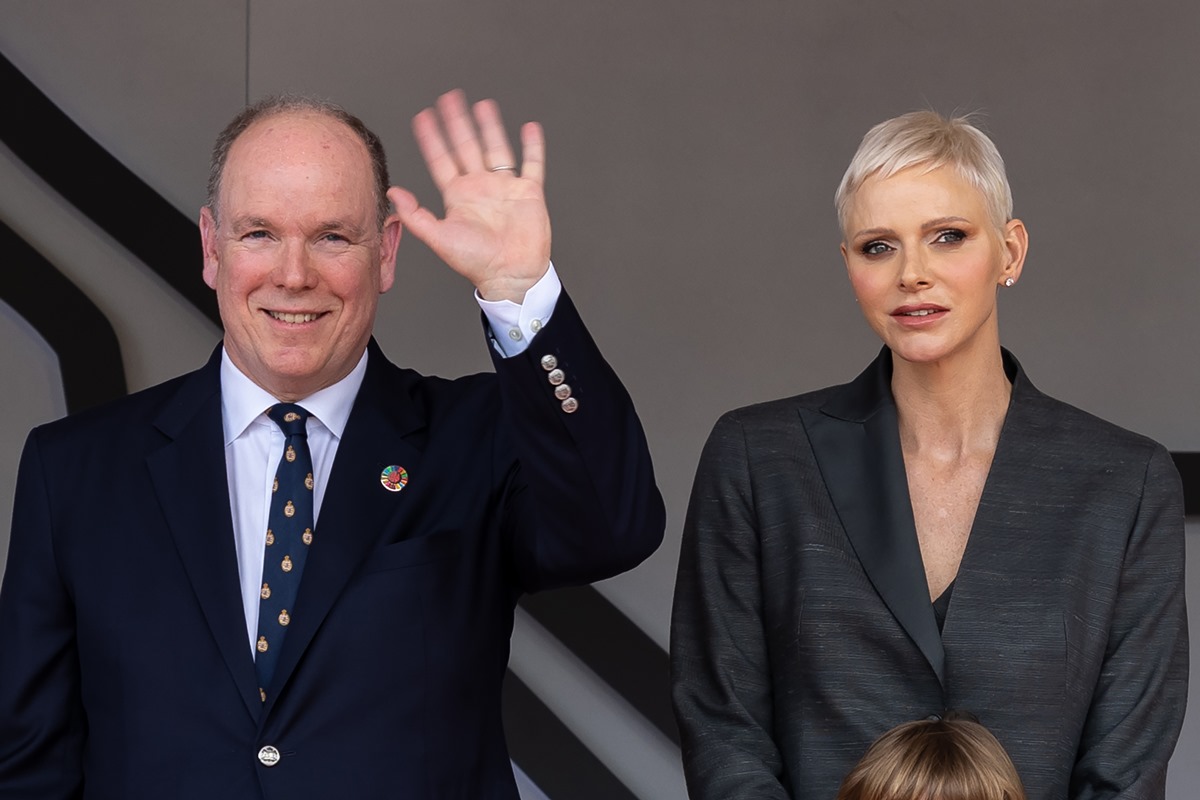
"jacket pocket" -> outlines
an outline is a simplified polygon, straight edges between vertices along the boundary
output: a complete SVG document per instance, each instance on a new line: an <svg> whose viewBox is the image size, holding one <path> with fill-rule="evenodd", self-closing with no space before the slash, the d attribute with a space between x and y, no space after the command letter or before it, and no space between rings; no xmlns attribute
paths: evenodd
<svg viewBox="0 0 1200 800"><path fill-rule="evenodd" d="M376 550L363 565L362 574L413 567L455 557L463 551L463 533L457 530L440 530L427 535L401 541L386 545Z"/></svg>

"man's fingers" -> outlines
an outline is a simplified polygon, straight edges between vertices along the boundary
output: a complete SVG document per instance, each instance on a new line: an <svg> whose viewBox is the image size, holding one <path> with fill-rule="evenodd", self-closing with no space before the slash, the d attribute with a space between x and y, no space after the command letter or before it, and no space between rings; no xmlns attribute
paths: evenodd
<svg viewBox="0 0 1200 800"><path fill-rule="evenodd" d="M435 108L427 108L413 118L413 131L434 182L444 194L449 184L460 175L479 171L499 171L512 168L514 173L539 183L544 182L545 164L545 147L543 130L538 123L527 123L521 130L523 162L519 165L504 128L498 104L490 99L479 101L469 110L463 91L456 89L439 96Z"/></svg>
<svg viewBox="0 0 1200 800"><path fill-rule="evenodd" d="M529 122L521 127L521 138L523 157L521 176L543 185L545 177L545 143L544 132L541 125L536 122Z"/></svg>
<svg viewBox="0 0 1200 800"><path fill-rule="evenodd" d="M448 184L460 174L460 166L448 148L440 127L437 112L430 108L423 110L414 117L412 125L415 138L431 176L439 190L444 192Z"/></svg>
<svg viewBox="0 0 1200 800"><path fill-rule="evenodd" d="M488 169L495 170L499 168L511 167L515 171L518 166L504 128L498 105L494 100L487 99L474 104L474 113L483 143L484 160Z"/></svg>
<svg viewBox="0 0 1200 800"><path fill-rule="evenodd" d="M386 195L397 215L403 223L406 216L409 215L419 207L419 203L413 193L403 188L393 186L389 188Z"/></svg>
<svg viewBox="0 0 1200 800"><path fill-rule="evenodd" d="M397 187L392 187L386 194L391 201L401 225L423 242L430 246L436 237L439 220L433 213L421 207L413 194L407 190Z"/></svg>
<svg viewBox="0 0 1200 800"><path fill-rule="evenodd" d="M437 106L450 146L459 165L464 172L471 172L485 169L483 153L473 120L468 110L464 93L457 89L446 93L438 98Z"/></svg>

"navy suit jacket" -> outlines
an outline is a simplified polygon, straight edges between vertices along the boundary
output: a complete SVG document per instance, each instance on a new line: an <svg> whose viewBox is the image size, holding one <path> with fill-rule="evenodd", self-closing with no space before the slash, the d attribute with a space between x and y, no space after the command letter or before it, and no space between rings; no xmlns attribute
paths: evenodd
<svg viewBox="0 0 1200 800"><path fill-rule="evenodd" d="M893 726L952 708L974 711L1010 753L1032 800L1162 800L1167 762L1181 728L1187 692L1188 656L1183 584L1183 517L1181 484L1168 453L1158 444L1041 394L1007 352L1004 357L1012 384L1011 401L940 634L932 607L914 524L891 384L891 355L887 350L852 383L730 412L717 423L701 458L685 526L672 628L673 699L682 735L685 771L693 800L833 800L843 778L875 739Z"/></svg>
<svg viewBox="0 0 1200 800"><path fill-rule="evenodd" d="M372 341L367 372L337 452L283 651L265 705L260 699L240 596L223 447L218 350L202 369L109 405L40 427L30 434L19 472L9 560L0 602L0 796L8 798L259 800L266 798L517 798L502 730L500 700L516 601L521 593L600 579L633 567L660 543L665 517L643 433L628 395L599 353L564 293L550 321L521 356L496 360L496 372L452 381L425 377L390 364ZM577 413L564 414L539 360L553 354L580 404ZM392 464L405 468L410 481L398 494L382 488L380 472ZM262 765L257 753L268 744L282 754L275 766Z"/></svg>

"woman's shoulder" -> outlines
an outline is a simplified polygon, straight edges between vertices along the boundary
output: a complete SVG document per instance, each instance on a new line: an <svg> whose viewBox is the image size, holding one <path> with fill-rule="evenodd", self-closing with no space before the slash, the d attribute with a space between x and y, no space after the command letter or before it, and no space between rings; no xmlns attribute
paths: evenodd
<svg viewBox="0 0 1200 800"><path fill-rule="evenodd" d="M1010 411L1011 419L1015 425L1040 438L1046 447L1067 446L1096 453L1104 452L1114 455L1120 453L1147 458L1155 452L1167 452L1162 445L1148 436L1126 428L1069 403L1038 391L1026 378L1014 386L1013 406Z"/></svg>
<svg viewBox="0 0 1200 800"><path fill-rule="evenodd" d="M1054 480L1077 486L1103 487L1107 499L1095 501L1097 506L1122 502L1120 498L1136 498L1140 503L1152 496L1182 512L1182 490L1180 478L1171 456L1164 446L1148 436L1125 428L1071 404L1044 394L1029 386L1015 385L1012 405L1002 435L1002 444L1007 437L1009 447L1022 454L1025 469Z"/></svg>
<svg viewBox="0 0 1200 800"><path fill-rule="evenodd" d="M782 419L795 419L801 410L818 410L841 390L845 385L836 385L789 396L757 402L732 409L721 415L721 421L730 420L745 424L759 424Z"/></svg>

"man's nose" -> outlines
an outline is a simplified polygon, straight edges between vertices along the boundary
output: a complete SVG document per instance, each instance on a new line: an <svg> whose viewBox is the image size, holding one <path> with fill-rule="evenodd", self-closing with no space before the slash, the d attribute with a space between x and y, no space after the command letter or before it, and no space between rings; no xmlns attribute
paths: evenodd
<svg viewBox="0 0 1200 800"><path fill-rule="evenodd" d="M288 241L282 249L275 271L277 284L291 290L299 290L313 287L316 283L317 275L311 253L304 242Z"/></svg>

